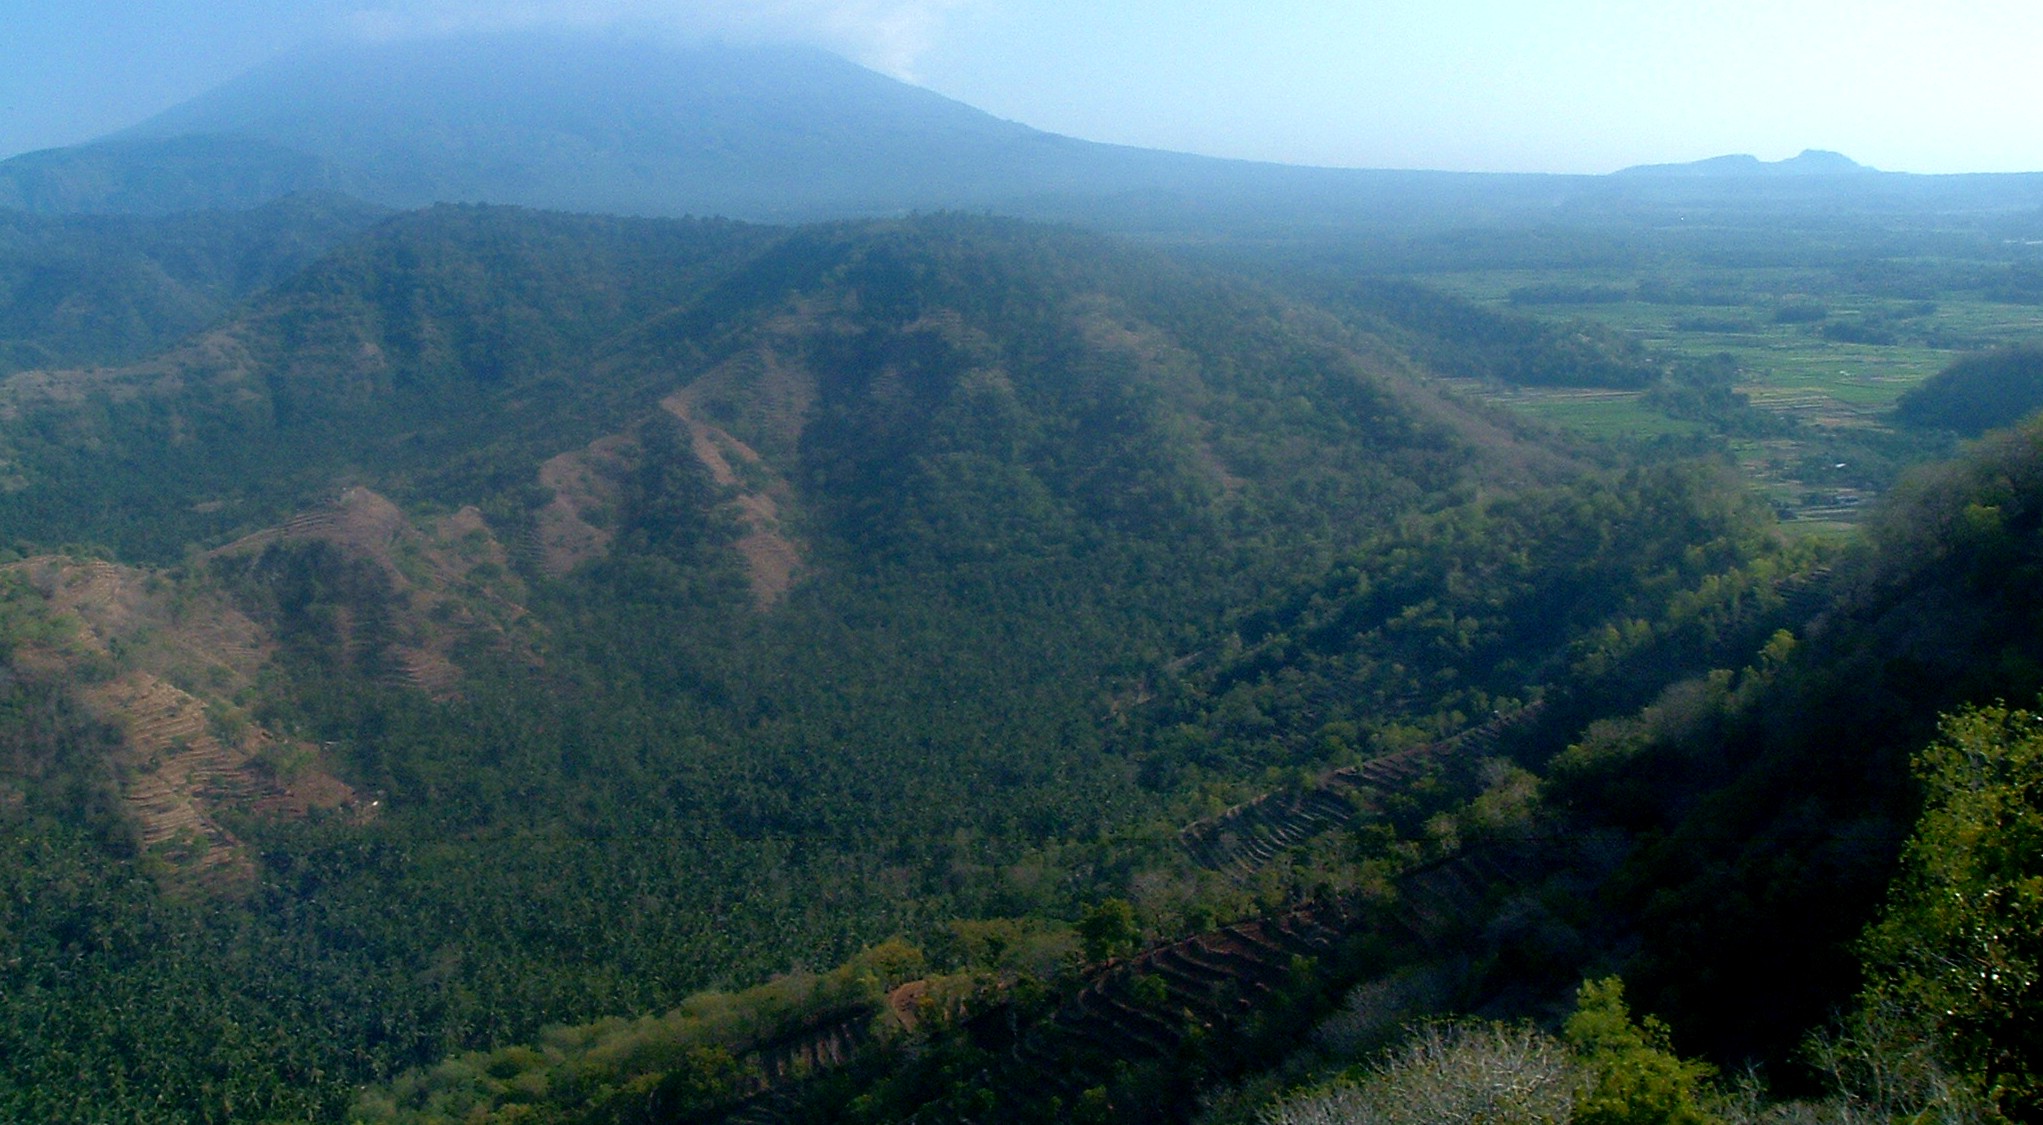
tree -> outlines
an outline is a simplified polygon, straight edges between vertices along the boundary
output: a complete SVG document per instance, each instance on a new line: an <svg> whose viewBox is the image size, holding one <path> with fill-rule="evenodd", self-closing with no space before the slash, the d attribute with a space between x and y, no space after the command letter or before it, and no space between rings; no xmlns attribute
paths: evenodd
<svg viewBox="0 0 2043 1125"><path fill-rule="evenodd" d="M1091 962L1100 962L1132 953L1139 945L1141 934L1136 922L1133 907L1126 900L1110 898L1084 911L1077 925L1084 957Z"/></svg>
<svg viewBox="0 0 2043 1125"><path fill-rule="evenodd" d="M1651 1016L1634 1023L1623 998L1623 984L1617 977L1583 983L1577 995L1577 1009L1564 1024L1563 1037L1593 1077L1587 1083L1572 1120L1578 1125L1702 1125L1714 1119L1701 1107L1701 1093L1713 1070L1707 1064L1679 1058L1672 1050L1667 1025Z"/></svg>
<svg viewBox="0 0 2043 1125"><path fill-rule="evenodd" d="M1939 738L1915 758L1915 771L1923 787L1924 810L1906 847L1885 911L1860 944L1870 979L1861 1002L1868 1008L1894 1006L1914 1015L1999 1112L2012 1120L2036 1120L2043 1111L2043 952L2043 715L1998 705L1967 709L1945 719Z"/></svg>

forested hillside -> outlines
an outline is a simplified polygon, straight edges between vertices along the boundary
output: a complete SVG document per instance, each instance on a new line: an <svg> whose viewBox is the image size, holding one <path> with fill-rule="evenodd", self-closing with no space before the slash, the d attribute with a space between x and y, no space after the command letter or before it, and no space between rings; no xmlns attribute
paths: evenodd
<svg viewBox="0 0 2043 1125"><path fill-rule="evenodd" d="M132 362L216 321L242 300L294 274L383 215L383 210L340 197L294 196L245 212L202 212L155 219L104 216L46 216L0 211L0 371Z"/></svg>
<svg viewBox="0 0 2043 1125"><path fill-rule="evenodd" d="M26 834L16 932L41 934L60 954L11 965L12 1104L35 1116L162 1097L206 1115L337 1111L352 1083L570 1019L661 1008L702 985L837 959L860 943L985 913L1066 915L1089 896L1088 862L1057 853L1179 799L1123 748L1106 718L1148 670L1209 645L1228 607L1307 572L1411 513L1486 488L1569 477L1572 459L1428 388L1395 350L1253 288L1075 233L963 217L795 230L445 208L394 219L165 355L130 368L27 372L8 379L9 537L40 569L16 569L17 690L45 699L11 809L63 831ZM157 599L77 640L78 598L56 552L152 567L115 576ZM213 733L148 741L112 690L80 693L77 683L146 677L174 688ZM73 937L38 905L55 884L98 901L121 939ZM259 793L316 774L348 786L341 812L269 808ZM160 640L225 603L249 625L237 647ZM156 835L142 807L165 785L199 836ZM51 1066L106 1075L89 1090L47 1084ZM260 776L239 790L220 781L243 753ZM73 1031L44 1037L45 1003L59 1003ZM247 875L194 880L216 854Z"/></svg>
<svg viewBox="0 0 2043 1125"><path fill-rule="evenodd" d="M0 733L1 1116L26 1120L1245 1120L1367 1058L1408 1020L1443 1013L1588 1021L1567 1048L1611 1071L1610 1041L1761 1063L1794 1093L1798 1042L1861 988L1849 941L1872 920L1917 810L1907 767L1946 711L2043 689L2031 604L2035 431L1997 440L1918 484L1852 549L1796 542L1704 442L1589 447L1466 400L1441 377L1628 388L1678 377L1670 360L1608 332L1568 331L1400 284L1280 287L1076 230L952 214L789 228L443 206L384 219L309 263L253 250L247 299L133 363L66 366L54 336L35 365L0 377ZM1610 972L1676 1032L1632 1024ZM182 276L223 287L225 251Z"/></svg>

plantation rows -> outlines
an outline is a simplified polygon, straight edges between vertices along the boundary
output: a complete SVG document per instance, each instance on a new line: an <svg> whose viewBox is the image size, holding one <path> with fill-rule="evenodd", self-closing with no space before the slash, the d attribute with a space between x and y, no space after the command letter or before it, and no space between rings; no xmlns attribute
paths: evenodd
<svg viewBox="0 0 2043 1125"><path fill-rule="evenodd" d="M1506 728L1538 715L1537 704L1502 715L1452 737L1324 773L1309 789L1267 794L1184 828L1180 839L1196 864L1241 879L1253 874L1282 851L1323 833L1346 825L1375 808L1383 795L1400 791L1428 773L1457 758L1478 756L1493 747Z"/></svg>

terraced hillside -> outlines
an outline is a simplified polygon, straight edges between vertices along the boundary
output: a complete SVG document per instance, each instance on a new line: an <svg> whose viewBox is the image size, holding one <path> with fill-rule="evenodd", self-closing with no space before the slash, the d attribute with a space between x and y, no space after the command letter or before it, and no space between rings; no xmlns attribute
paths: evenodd
<svg viewBox="0 0 2043 1125"><path fill-rule="evenodd" d="M1538 716L1541 707L1534 703L1454 736L1323 773L1312 785L1295 790L1267 794L1186 827L1179 836L1188 854L1202 867L1241 878L1252 874L1283 850L1377 811L1382 797L1403 792L1427 774L1458 766L1464 770L1493 746L1505 729Z"/></svg>
<svg viewBox="0 0 2043 1125"><path fill-rule="evenodd" d="M826 1072L884 1058L915 1059L914 1034L955 1028L992 1057L968 1084L972 1101L999 1108L989 1115L966 1112L961 1120L998 1121L1055 1117L1144 1066L1227 1070L1225 1043L1268 1033L1270 1019L1308 1020L1314 994L1364 986L1387 949L1423 950L1422 958L1443 956L1495 914L1500 901L1562 868L1566 851L1535 835L1479 844L1409 868L1380 891L1329 895L1274 914L1164 942L1091 968L1048 1010L1027 1010L1000 983L943 1012L931 1030L911 1015L914 996L930 982L914 981L892 991L886 1001L820 1015L740 1054L749 1075L742 1100L717 1119L737 1125L802 1121ZM1245 876L1286 847L1378 814L1373 802L1451 764L1465 774L1506 729L1538 717L1536 704L1446 739L1329 772L1309 790L1268 795L1187 827L1180 837L1193 858L1209 869ZM951 1120L959 1105L946 1101L913 1119ZM1358 943L1373 952L1357 960Z"/></svg>
<svg viewBox="0 0 2043 1125"><path fill-rule="evenodd" d="M17 670L37 678L80 681L75 693L87 710L118 732L118 751L101 768L114 786L142 850L162 863L175 882L230 892L244 888L255 871L253 858L220 820L226 810L299 818L318 808L371 816L374 807L331 773L313 744L252 722L241 704L275 651L273 638L211 588L103 561L43 556L7 566L41 599L39 609L56 627L55 640L19 649L12 658Z"/></svg>
<svg viewBox="0 0 2043 1125"><path fill-rule="evenodd" d="M1062 1119L1081 1106L1100 1107L1106 1090L1146 1067L1171 1084L1229 1073L1266 1037L1292 1037L1313 1020L1319 990L1369 986L1372 961L1355 950L1408 947L1440 954L1453 950L1507 898L1535 884L1554 869L1559 852L1532 840L1504 847L1486 847L1418 867L1397 879L1385 898L1330 898L1158 945L1090 969L1048 1008L1015 999L1006 985L991 984L957 1007L908 1019L896 1000L929 984L912 981L878 1001L818 1013L739 1053L734 1100L705 1117L729 1125L769 1125L817 1119L847 1087L832 1085L833 1073L856 1068L866 1081L956 1055L958 1042L970 1043L980 1066L905 1119L921 1121L1029 1121ZM1140 1120L1163 1107L1124 1107ZM1183 1098L1182 1085L1165 1102Z"/></svg>
<svg viewBox="0 0 2043 1125"><path fill-rule="evenodd" d="M76 696L89 712L118 731L120 750L104 767L143 851L162 863L177 882L229 893L246 886L256 871L251 855L222 819L227 812L302 818L317 809L359 819L373 816L380 802L356 793L313 739L256 721L251 713L281 646L272 628L252 618L220 579L222 573L258 572L293 551L317 544L369 565L388 587L397 610L371 621L343 607L336 620L338 654L349 665L376 664L389 684L445 698L456 691L463 675L452 654L478 642L534 659L521 586L508 570L506 555L473 507L423 522L409 519L384 497L353 487L332 502L217 549L175 572L40 555L8 566L40 600L34 612L53 623L52 640L16 651L14 666L49 682L77 681Z"/></svg>

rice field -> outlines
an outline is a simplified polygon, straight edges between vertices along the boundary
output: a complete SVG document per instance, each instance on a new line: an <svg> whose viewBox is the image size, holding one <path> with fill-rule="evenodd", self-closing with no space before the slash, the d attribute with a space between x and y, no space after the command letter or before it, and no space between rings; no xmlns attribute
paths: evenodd
<svg viewBox="0 0 2043 1125"><path fill-rule="evenodd" d="M1836 534L1855 524L1906 460L1946 446L1895 431L1890 414L1900 396L1968 351L2014 342L2043 340L2043 306L1992 301L1977 291L1947 291L1907 299L1838 289L1838 271L1799 269L1702 269L1683 267L1659 276L1634 270L1500 270L1433 273L1420 280L1471 300L1544 319L1597 321L1664 355L1702 357L1728 353L1740 368L1738 388L1754 407L1795 421L1792 437L1726 440L1730 450L1757 488L1798 531ZM1665 415L1638 392L1555 388L1501 388L1470 383L1464 392L1592 438L1616 440L1705 435L1711 427ZM1858 333L1893 340L1889 344L1837 338ZM1566 293L1567 299L1545 303L1525 296Z"/></svg>

